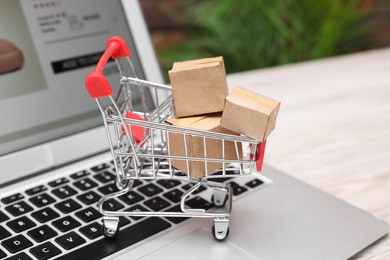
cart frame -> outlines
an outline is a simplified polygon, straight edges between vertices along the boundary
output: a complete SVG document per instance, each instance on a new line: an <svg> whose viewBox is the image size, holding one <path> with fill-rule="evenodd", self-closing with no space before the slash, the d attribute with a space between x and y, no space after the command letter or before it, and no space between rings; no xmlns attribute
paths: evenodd
<svg viewBox="0 0 390 260"><path fill-rule="evenodd" d="M245 176L252 173L257 161L257 170L261 169L265 145L265 141L261 142L245 136L232 135L199 130L165 124L166 120L174 115L173 100L170 86L139 79L130 58L130 52L122 38L115 36L108 40L105 51L98 63L95 71L89 74L86 79L86 86L91 97L96 101L102 116L116 173L116 184L119 191L102 197L98 203L98 209L103 215L103 234L107 237L114 237L119 228L119 217L124 216L150 217L154 216L165 217L186 217L213 218L214 222L212 232L215 238L219 240L225 239L229 232L229 219L232 209L232 188L230 184L222 184L211 180L216 177L232 177L231 173L238 176ZM175 179L183 181L191 181L194 185L183 194L180 201L180 212L155 212L108 211L103 208L105 201L124 195L132 189L134 181L138 179ZM212 203L216 206L225 208L222 212L211 211L200 208L195 209L186 207L186 202L202 184L213 189ZM114 58L121 76L120 85L117 95L113 97L113 91L103 72L104 67L110 58ZM188 153L187 143L189 136L201 138L203 145L203 155L197 157ZM180 155L171 154L169 134L178 134L183 136L184 154ZM207 142L211 139L221 142L222 152L222 158L210 158L207 154ZM197 179L191 178L190 162L195 162L203 164L205 169L204 176ZM236 159L225 159L225 147L229 142L235 146ZM173 161L184 161L186 166L185 174L173 166ZM134 76L125 77L123 64L118 60L122 58L126 59L129 72ZM141 111L135 111L134 96L139 95ZM209 171L208 166L217 163L222 167L217 171ZM157 108L150 108L147 102L147 98L152 98ZM159 97L163 91L167 98L160 103ZM149 89L152 96L147 96L145 89ZM245 148L241 154L241 148Z"/></svg>

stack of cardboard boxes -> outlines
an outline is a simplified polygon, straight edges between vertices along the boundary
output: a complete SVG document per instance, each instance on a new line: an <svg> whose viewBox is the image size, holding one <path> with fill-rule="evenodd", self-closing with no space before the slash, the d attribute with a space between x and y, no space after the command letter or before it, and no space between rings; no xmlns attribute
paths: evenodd
<svg viewBox="0 0 390 260"><path fill-rule="evenodd" d="M256 140L263 141L271 132L275 128L275 124L280 102L271 99L253 92L237 87L229 95L224 64L222 57L216 57L175 63L169 73L172 88L176 117L166 121L172 125L207 131L235 135L243 134ZM202 137L188 135L184 138L183 134L175 133L169 133L169 151L172 156L203 158L206 153L207 158L218 159L223 158L222 151L224 151L224 158L230 160L240 160L242 156L242 149L240 144L236 145L233 141L225 141L223 145L221 140L206 138L206 149ZM191 177L196 179L205 175L206 167L208 172L218 169L223 165L217 162L208 162L207 166L203 161L189 161L187 165L186 160L172 160L172 165L184 172L189 173ZM184 148L187 147L187 154Z"/></svg>

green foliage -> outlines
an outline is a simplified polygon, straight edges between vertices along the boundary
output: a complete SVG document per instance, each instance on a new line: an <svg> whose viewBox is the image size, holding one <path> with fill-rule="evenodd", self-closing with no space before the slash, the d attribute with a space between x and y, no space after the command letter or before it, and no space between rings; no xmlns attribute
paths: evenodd
<svg viewBox="0 0 390 260"><path fill-rule="evenodd" d="M364 28L357 25L363 14L357 7L360 0L212 0L214 1L204 0L198 2L189 12L190 17L193 17L192 25L189 29L189 38L178 47L162 51L160 54L164 69L169 71L174 61L195 59L203 57L224 56L227 72L235 72L325 57L338 54L352 52L361 49L361 45L357 38Z"/></svg>

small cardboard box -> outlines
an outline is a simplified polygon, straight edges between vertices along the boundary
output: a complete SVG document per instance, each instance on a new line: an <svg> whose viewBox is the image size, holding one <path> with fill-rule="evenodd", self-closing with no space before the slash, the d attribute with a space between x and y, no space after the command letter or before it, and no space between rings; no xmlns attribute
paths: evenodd
<svg viewBox="0 0 390 260"><path fill-rule="evenodd" d="M177 156L203 158L205 157L204 150L205 150L203 137L199 136L186 135L187 156L185 153L184 135L180 133L174 133L170 132L168 135L169 139L169 150L171 156ZM238 135L231 131L225 129L220 126L221 114L219 113L216 115L201 116L184 118L173 118L168 120L167 123L173 125L205 131L235 135ZM186 160L172 160L172 165L182 171L190 174L191 178L196 179L205 176L206 167L204 161L199 161L189 160L188 165L189 169L188 170ZM222 144L222 140L216 139L206 138L206 158L219 159L223 159ZM237 160L242 158L242 148L241 143L237 142L237 152L235 143L232 141L224 141L225 159L232 160ZM209 173L223 166L222 163L216 162L207 162L207 172Z"/></svg>
<svg viewBox="0 0 390 260"><path fill-rule="evenodd" d="M221 126L232 131L242 134L257 140L263 141L272 132L275 127L277 115L280 107L280 102L237 86L226 98L226 102L221 121Z"/></svg>
<svg viewBox="0 0 390 260"><path fill-rule="evenodd" d="M225 98L228 94L228 89L226 81L226 74L223 59L223 57L217 57L213 58L210 58L174 63L172 70L169 71L169 75L173 94L176 116L181 117L200 115L218 112L222 112L224 107Z"/></svg>

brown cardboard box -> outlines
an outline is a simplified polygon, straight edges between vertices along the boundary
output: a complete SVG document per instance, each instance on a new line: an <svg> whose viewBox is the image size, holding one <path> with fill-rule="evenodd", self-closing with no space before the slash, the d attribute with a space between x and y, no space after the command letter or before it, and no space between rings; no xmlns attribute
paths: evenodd
<svg viewBox="0 0 390 260"><path fill-rule="evenodd" d="M242 134L257 140L262 141L272 132L275 127L277 115L280 107L280 102L269 98L248 90L238 87L237 87L226 97L226 102L221 121L221 126L232 131Z"/></svg>
<svg viewBox="0 0 390 260"><path fill-rule="evenodd" d="M171 82L176 114L177 117L182 117L206 114L217 112L222 112L224 107L225 98L228 94L228 89L226 81L226 74L222 56L214 58L210 58L174 63L172 70L169 71L170 82Z"/></svg>
<svg viewBox="0 0 390 260"><path fill-rule="evenodd" d="M169 150L171 156L180 156L204 158L204 145L203 138L199 136L186 135L187 155L185 154L184 135L180 133L170 133L168 134L169 138ZM172 125L190 128L198 130L237 135L236 133L225 129L220 126L221 113L211 115L183 118L177 118L169 119L167 122ZM222 157L222 140L216 139L206 138L206 158L221 159ZM224 150L225 148L225 159L234 160L242 159L242 148L241 143L237 143L237 152L233 141L225 141ZM192 179L197 179L205 175L206 168L204 161L189 161L189 172ZM188 173L186 160L172 160L172 165L182 171ZM222 167L222 163L214 162L207 162L207 173Z"/></svg>

